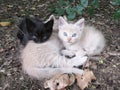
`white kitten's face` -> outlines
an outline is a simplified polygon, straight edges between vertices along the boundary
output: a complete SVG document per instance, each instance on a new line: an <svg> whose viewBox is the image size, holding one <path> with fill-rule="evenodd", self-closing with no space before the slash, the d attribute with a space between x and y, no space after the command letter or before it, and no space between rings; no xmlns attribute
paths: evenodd
<svg viewBox="0 0 120 90"><path fill-rule="evenodd" d="M84 23L84 19L80 19L77 23L73 24L68 24L61 16L59 19L59 30L58 34L59 38L64 42L62 43L72 44L76 43L78 40L79 42L79 40L81 37L82 31L83 33Z"/></svg>

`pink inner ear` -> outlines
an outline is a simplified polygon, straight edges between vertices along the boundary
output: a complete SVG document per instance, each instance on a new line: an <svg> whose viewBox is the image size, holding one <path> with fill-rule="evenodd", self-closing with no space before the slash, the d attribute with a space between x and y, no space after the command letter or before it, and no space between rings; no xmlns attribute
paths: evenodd
<svg viewBox="0 0 120 90"><path fill-rule="evenodd" d="M54 16L50 16L50 20L53 19L54 21Z"/></svg>
<svg viewBox="0 0 120 90"><path fill-rule="evenodd" d="M59 19L59 25L63 25L62 19Z"/></svg>
<svg viewBox="0 0 120 90"><path fill-rule="evenodd" d="M50 16L50 21L51 19L55 20L55 16L53 15Z"/></svg>
<svg viewBox="0 0 120 90"><path fill-rule="evenodd" d="M60 17L59 21L59 25L64 25L64 22Z"/></svg>
<svg viewBox="0 0 120 90"><path fill-rule="evenodd" d="M60 26L66 24L66 22L61 16L59 19L59 24Z"/></svg>
<svg viewBox="0 0 120 90"><path fill-rule="evenodd" d="M84 21L80 23L80 27L83 27L84 23Z"/></svg>
<svg viewBox="0 0 120 90"><path fill-rule="evenodd" d="M81 19L77 22L75 24L82 28L84 27L84 18Z"/></svg>

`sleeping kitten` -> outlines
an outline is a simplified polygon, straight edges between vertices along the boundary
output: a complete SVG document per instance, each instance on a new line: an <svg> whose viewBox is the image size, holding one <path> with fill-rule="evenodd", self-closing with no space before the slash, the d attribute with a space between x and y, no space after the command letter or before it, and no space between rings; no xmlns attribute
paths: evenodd
<svg viewBox="0 0 120 90"><path fill-rule="evenodd" d="M58 33L57 30L53 30L51 37L45 42L43 43L37 43L33 41L35 40L28 40L28 41L25 47L21 52L22 66L23 70L30 76L34 78L36 78L40 80L44 79L45 78L49 78L55 75L55 74L68 73L77 73L82 74L83 72L84 71L73 67L75 66L79 66L81 63L81 61L86 60L86 57L81 58L78 56L71 59L66 58L65 56L61 56L60 52L63 47L63 46L58 37ZM50 21L45 22L44 24L45 24L51 21L54 17L55 16L51 16L49 20ZM39 30L40 31L45 30L41 28L41 24ZM21 28L22 30L23 31L24 31L23 24ZM43 25L42 26L44 28L48 28ZM28 25L28 27L32 27L30 26ZM54 27L52 24L51 27L53 26L54 29ZM28 35L30 35L29 32ZM35 26L33 29L34 30ZM40 35L38 38L39 39Z"/></svg>
<svg viewBox="0 0 120 90"><path fill-rule="evenodd" d="M84 25L84 20L83 18L78 21L74 24L70 23L69 25L66 20L65 21L63 17L59 17L59 28L58 26L59 30L58 35L61 40L63 43L66 49L67 50L63 50L60 52L64 55L67 55L71 57L75 55L79 55L83 56L88 55L88 56L100 54L103 50L105 46L105 40L103 35L100 31L95 28L91 26L88 26Z"/></svg>

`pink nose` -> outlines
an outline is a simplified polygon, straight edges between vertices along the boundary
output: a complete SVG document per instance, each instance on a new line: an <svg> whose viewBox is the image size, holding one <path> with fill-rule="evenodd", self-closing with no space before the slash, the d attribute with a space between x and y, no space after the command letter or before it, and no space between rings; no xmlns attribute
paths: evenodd
<svg viewBox="0 0 120 90"><path fill-rule="evenodd" d="M71 40L71 38L67 38L68 42L72 41Z"/></svg>

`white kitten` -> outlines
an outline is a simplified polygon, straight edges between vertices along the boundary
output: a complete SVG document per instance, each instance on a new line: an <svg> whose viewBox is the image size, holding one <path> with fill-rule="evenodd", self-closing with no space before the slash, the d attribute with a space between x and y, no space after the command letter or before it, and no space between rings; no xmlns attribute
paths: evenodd
<svg viewBox="0 0 120 90"><path fill-rule="evenodd" d="M68 24L66 20L63 19L65 18L59 17L59 28L58 26L59 30L58 35L61 40L63 43L66 49L67 50L62 50L61 53L65 55L71 56L71 57L76 54L76 55L80 55L83 56L87 54L88 56L92 55L96 55L101 53L103 50L105 46L105 40L103 34L98 30L92 26L86 26L84 23L84 18L81 19L74 24L69 23Z"/></svg>
<svg viewBox="0 0 120 90"><path fill-rule="evenodd" d="M78 69L73 67L73 66L77 66L81 65L81 61L87 60L86 59L86 57L81 58L80 56L75 57L71 59L66 58L65 56L61 56L60 51L63 47L63 45L60 41L58 37L58 33L55 31L53 31L52 35L49 40L43 43L36 43L32 41L29 41L25 48L22 50L21 55L22 63L22 67L25 72L32 77L39 79L39 80L45 78L49 78L56 74L67 73L77 73L82 74L83 72L83 70Z"/></svg>

